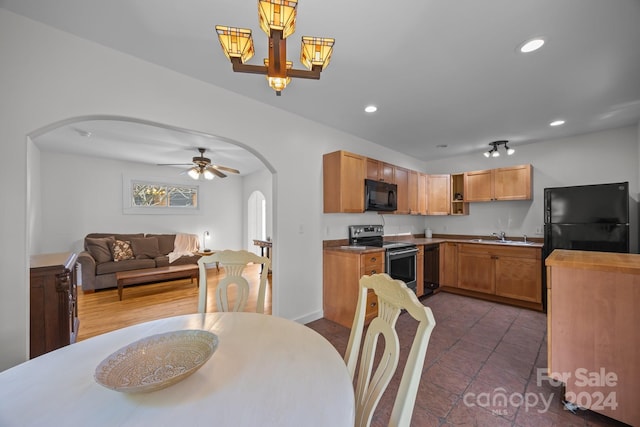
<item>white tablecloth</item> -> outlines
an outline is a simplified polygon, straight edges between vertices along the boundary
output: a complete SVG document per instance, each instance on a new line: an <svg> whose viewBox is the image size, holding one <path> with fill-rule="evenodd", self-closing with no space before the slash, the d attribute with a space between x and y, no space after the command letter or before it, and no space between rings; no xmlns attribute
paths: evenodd
<svg viewBox="0 0 640 427"><path fill-rule="evenodd" d="M291 321L273 316L248 313L209 313L180 316L154 321L122 329L89 339L46 354L0 373L0 426L226 426L293 426L353 426L354 418L353 388L343 360L331 344L313 330ZM182 381L165 389L145 394L127 394L107 389L94 381L95 367L110 354L132 342L151 335L180 329L202 329L211 331L219 336L219 346L211 358L196 372Z"/></svg>

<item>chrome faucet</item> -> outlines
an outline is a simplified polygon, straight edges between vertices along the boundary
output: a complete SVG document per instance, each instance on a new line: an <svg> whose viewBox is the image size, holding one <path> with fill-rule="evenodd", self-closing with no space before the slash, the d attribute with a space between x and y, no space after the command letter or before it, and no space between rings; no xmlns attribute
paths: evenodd
<svg viewBox="0 0 640 427"><path fill-rule="evenodd" d="M504 242L506 236L504 231L500 231L500 233L499 234L494 232L493 234L492 232L492 236L494 236L500 240L500 241Z"/></svg>

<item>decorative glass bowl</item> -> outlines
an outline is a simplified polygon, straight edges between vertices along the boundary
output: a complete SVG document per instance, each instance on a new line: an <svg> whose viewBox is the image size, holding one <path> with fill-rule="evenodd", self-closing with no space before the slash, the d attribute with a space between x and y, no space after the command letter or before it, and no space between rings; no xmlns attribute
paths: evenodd
<svg viewBox="0 0 640 427"><path fill-rule="evenodd" d="M198 369L211 357L218 345L218 337L213 333L202 330L179 330L150 336L134 342L116 351L106 358L97 366L94 376L96 381L103 386L118 391L128 393L143 393L163 389L180 381L193 373Z"/></svg>

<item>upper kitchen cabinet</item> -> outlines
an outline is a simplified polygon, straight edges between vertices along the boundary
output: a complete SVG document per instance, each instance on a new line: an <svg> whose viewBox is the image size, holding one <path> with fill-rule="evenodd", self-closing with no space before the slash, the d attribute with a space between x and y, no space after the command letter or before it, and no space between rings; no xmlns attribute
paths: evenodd
<svg viewBox="0 0 640 427"><path fill-rule="evenodd" d="M457 174L451 174L451 192L452 196L451 205L451 215L468 215L469 213L468 203L465 199L464 195L465 191L464 186L464 173Z"/></svg>
<svg viewBox="0 0 640 427"><path fill-rule="evenodd" d="M451 199L450 174L442 174L440 175L427 175L427 215L450 215Z"/></svg>
<svg viewBox="0 0 640 427"><path fill-rule="evenodd" d="M323 155L323 195L324 213L360 213L364 212L364 183L367 160L364 156L362 156L341 150Z"/></svg>
<svg viewBox="0 0 640 427"><path fill-rule="evenodd" d="M532 168L530 164L487 170L464 172L464 202L480 202L498 200L530 200L532 197Z"/></svg>
<svg viewBox="0 0 640 427"><path fill-rule="evenodd" d="M530 164L494 169L494 188L496 200L532 200L532 168Z"/></svg>
<svg viewBox="0 0 640 427"><path fill-rule="evenodd" d="M408 206L410 214L415 215L422 214L419 203L419 175L420 175L417 171L409 170L408 173Z"/></svg>
<svg viewBox="0 0 640 427"><path fill-rule="evenodd" d="M427 183L428 175L423 173L418 173L418 181L417 188L418 194L417 198L418 206L418 213L421 215L427 215Z"/></svg>
<svg viewBox="0 0 640 427"><path fill-rule="evenodd" d="M411 213L409 205L410 194L409 191L409 175L410 171L406 169L398 167L395 167L394 173L395 179L395 183L397 186L397 208L394 214L409 214ZM417 185L414 190L417 191Z"/></svg>
<svg viewBox="0 0 640 427"><path fill-rule="evenodd" d="M381 181L392 183L396 183L395 176L395 166L372 158L366 158L366 178Z"/></svg>

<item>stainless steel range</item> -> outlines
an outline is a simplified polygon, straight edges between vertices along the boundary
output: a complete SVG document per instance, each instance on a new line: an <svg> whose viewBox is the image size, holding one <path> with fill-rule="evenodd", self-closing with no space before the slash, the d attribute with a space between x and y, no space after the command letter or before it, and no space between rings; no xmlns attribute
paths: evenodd
<svg viewBox="0 0 640 427"><path fill-rule="evenodd" d="M355 246L372 246L385 248L385 270L387 274L393 278L405 282L409 288L416 292L417 282L417 256L418 250L415 244L406 242L395 241L391 242L383 242L384 230L382 225L354 225L349 227L349 244Z"/></svg>

